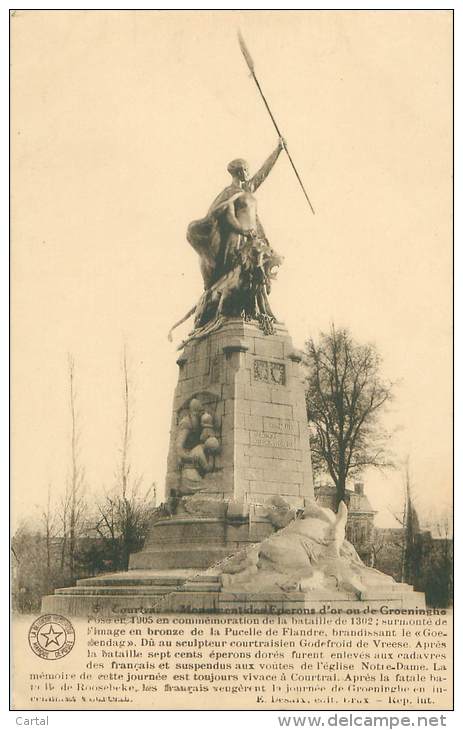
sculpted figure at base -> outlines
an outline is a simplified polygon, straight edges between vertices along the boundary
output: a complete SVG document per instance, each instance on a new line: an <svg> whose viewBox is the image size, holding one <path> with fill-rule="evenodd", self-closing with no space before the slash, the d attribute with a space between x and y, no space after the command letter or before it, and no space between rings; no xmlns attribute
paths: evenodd
<svg viewBox="0 0 463 730"><path fill-rule="evenodd" d="M176 450L179 468L181 470L180 495L194 494L203 487L202 481L205 474L213 470L214 466L214 457L220 450L220 443L217 436L212 415L205 410L198 399L194 398L189 403L188 410L181 418L178 424L176 439Z"/></svg>
<svg viewBox="0 0 463 730"><path fill-rule="evenodd" d="M315 501L308 502L301 516L278 496L269 504L268 516L279 530L247 553L243 553L231 559L223 569L222 578L226 590L261 592L302 590L307 591L321 590L340 591L358 596L369 588L394 584L393 578L363 565L353 546L344 538L347 518L347 508L344 502L340 503L337 514L328 509L320 507Z"/></svg>
<svg viewBox="0 0 463 730"><path fill-rule="evenodd" d="M198 303L178 322L172 327L170 332L193 315L196 330L218 321L223 316L242 316L247 319L257 319L265 332L271 332L275 317L271 309L268 298L271 290L271 281L276 275L276 268L282 263L282 259L270 246L257 213L257 203L254 193L270 173L285 143L281 137L277 147L254 176L250 177L247 162L240 158L233 160L227 167L233 181L216 197L204 218L190 223L187 232L187 239L199 256L205 291ZM212 330L210 326L202 332L203 336Z"/></svg>

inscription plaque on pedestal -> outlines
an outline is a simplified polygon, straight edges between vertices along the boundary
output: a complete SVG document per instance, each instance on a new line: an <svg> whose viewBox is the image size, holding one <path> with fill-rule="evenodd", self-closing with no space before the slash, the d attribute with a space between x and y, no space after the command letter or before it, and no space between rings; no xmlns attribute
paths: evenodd
<svg viewBox="0 0 463 730"><path fill-rule="evenodd" d="M250 434L250 440L251 444L267 446L273 446L278 448L295 449L296 447L296 440L294 436L274 432L252 431Z"/></svg>

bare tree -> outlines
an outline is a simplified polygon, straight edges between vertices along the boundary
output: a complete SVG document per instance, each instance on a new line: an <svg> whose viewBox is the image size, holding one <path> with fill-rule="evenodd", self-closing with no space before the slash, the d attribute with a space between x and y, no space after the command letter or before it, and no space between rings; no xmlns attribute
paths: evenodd
<svg viewBox="0 0 463 730"><path fill-rule="evenodd" d="M419 566L421 558L420 553L421 547L420 536L421 530L418 515L415 504L415 499L410 472L409 458L407 457L404 468L403 477L403 505L400 512L390 509L390 511L401 527L401 541L396 545L400 547L401 552L400 581L413 583L419 572Z"/></svg>
<svg viewBox="0 0 463 730"><path fill-rule="evenodd" d="M432 542L428 554L423 555L425 587L428 603L433 606L448 607L453 601L453 579L454 575L453 558L453 530L451 514L445 509L441 511L434 510L427 522L427 526L432 535Z"/></svg>
<svg viewBox="0 0 463 730"><path fill-rule="evenodd" d="M116 482L113 489L98 506L98 516L96 529L107 545L112 556L112 561L115 568L127 569L130 555L141 548L149 520L154 510L155 488L142 489L143 478L132 474L130 455L131 435L131 428L133 416L133 389L128 364L127 349L124 345L122 360L122 401L123 409L119 466L116 473Z"/></svg>
<svg viewBox="0 0 463 730"><path fill-rule="evenodd" d="M311 338L306 344L306 354L305 361L308 371L306 382L306 400L309 423L311 427L311 443L313 464L315 473L329 473L336 487L337 503L345 499L347 478L358 476L366 467L387 468L394 465L386 446L390 436L380 423L381 412L393 396L393 384L382 379L380 373L381 358L373 344L362 345L355 342L347 329L337 329L332 325L329 334L321 333L318 344Z"/></svg>
<svg viewBox="0 0 463 730"><path fill-rule="evenodd" d="M447 540L451 542L453 537L452 520L451 515L447 509L439 512L434 512L430 515L427 523L435 535L437 539Z"/></svg>
<svg viewBox="0 0 463 730"><path fill-rule="evenodd" d="M375 529L371 546L371 567L376 567L381 555L385 550L388 546L388 542L385 537L384 532L381 532Z"/></svg>
<svg viewBox="0 0 463 730"><path fill-rule="evenodd" d="M40 610L41 599L47 587L46 556L44 536L38 526L22 521L12 537L12 600L14 610L25 613L35 612Z"/></svg>
<svg viewBox="0 0 463 730"><path fill-rule="evenodd" d="M63 575L64 573L66 563L68 540L68 524L69 502L69 489L66 487L66 491L60 500L57 518L60 525L61 542L60 561L60 569Z"/></svg>
<svg viewBox="0 0 463 730"><path fill-rule="evenodd" d="M57 521L56 514L52 508L51 503L51 488L49 484L48 489L46 505L41 516L41 525L44 537L46 562L46 569L45 578L47 592L51 587L51 581L54 561L53 548L57 534Z"/></svg>
<svg viewBox="0 0 463 730"><path fill-rule="evenodd" d="M69 400L71 422L70 453L71 460L70 473L64 497L62 503L63 549L63 564L66 556L71 580L75 579L76 571L76 558L78 547L78 540L85 526L85 516L86 506L84 497L85 485L85 472L80 459L80 433L78 425L78 416L76 402L75 365L73 357L69 353L68 358Z"/></svg>

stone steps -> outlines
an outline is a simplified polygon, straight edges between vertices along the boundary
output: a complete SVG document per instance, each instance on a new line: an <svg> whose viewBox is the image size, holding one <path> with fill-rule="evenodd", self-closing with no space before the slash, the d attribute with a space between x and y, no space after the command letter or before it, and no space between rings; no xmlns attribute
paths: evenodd
<svg viewBox="0 0 463 730"><path fill-rule="evenodd" d="M191 580L194 576L183 575L185 576L172 576L168 575L162 576L158 575L138 577L132 577L132 571L125 573L118 573L111 575L106 575L98 576L93 578L81 579L77 581L77 586L81 587L88 586L157 586L167 586L171 589L178 585L182 585L187 580Z"/></svg>
<svg viewBox="0 0 463 730"><path fill-rule="evenodd" d="M250 591L234 591L223 587L220 575L210 572L200 574L193 570L155 571L134 571L81 579L75 587L57 589L54 595L43 598L42 611L73 616L92 615L96 613L107 616L115 616L120 614L193 612L198 613L307 613L347 611L351 613L364 611L366 606L378 610L385 605L394 609L425 608L424 595L414 591L412 585L392 583L387 586L371 587L359 596L341 591L318 590L303 592L299 591L258 593Z"/></svg>
<svg viewBox="0 0 463 730"><path fill-rule="evenodd" d="M181 586L141 586L132 585L128 586L80 586L56 589L55 592L56 595L80 595L84 596L115 595L163 595L183 587Z"/></svg>
<svg viewBox="0 0 463 730"><path fill-rule="evenodd" d="M361 593L362 600L386 598L399 594L403 594L407 595L414 590L412 585L398 583L394 583L386 587L382 586L374 587L368 587L368 589Z"/></svg>
<svg viewBox="0 0 463 730"><path fill-rule="evenodd" d="M170 585L147 585L139 586L134 584L125 586L121 585L105 586L79 586L56 589L54 595L68 595L97 596L110 595L114 596L125 595L134 595L153 596L164 595L176 591L185 591L194 592L198 591L215 593L221 591L221 584L217 582L196 582L192 581L184 584Z"/></svg>

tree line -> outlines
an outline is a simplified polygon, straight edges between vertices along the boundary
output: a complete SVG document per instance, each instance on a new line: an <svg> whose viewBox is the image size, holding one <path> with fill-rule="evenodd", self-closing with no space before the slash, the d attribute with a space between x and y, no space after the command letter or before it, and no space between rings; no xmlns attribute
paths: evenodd
<svg viewBox="0 0 463 730"><path fill-rule="evenodd" d="M56 501L52 501L52 490L49 484L47 498L39 520L33 527L26 520L20 524L12 538L12 571L13 605L19 611L39 610L42 595L50 593L56 588L73 585L77 578L92 576L99 573L128 569L129 555L141 548L150 522L162 513L162 508L156 506L156 484L146 487L143 477L133 473L130 454L133 413L133 396L127 350L124 346L121 362L121 430L119 451L112 485L99 498L88 494L86 474L81 451L81 422L78 406L75 360L71 354L67 358L68 407L70 426L69 451L69 474L64 492Z"/></svg>

